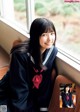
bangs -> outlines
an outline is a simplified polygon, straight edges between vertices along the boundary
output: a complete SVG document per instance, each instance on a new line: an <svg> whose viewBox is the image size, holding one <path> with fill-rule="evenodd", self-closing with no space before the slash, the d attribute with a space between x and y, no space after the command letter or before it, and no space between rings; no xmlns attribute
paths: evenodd
<svg viewBox="0 0 80 112"><path fill-rule="evenodd" d="M45 33L50 32L54 32L53 28L51 26L47 26L49 27L46 27L44 31Z"/></svg>
<svg viewBox="0 0 80 112"><path fill-rule="evenodd" d="M48 22L45 24L43 24L42 29L42 33L52 32L56 32L54 27L53 24L52 24Z"/></svg>

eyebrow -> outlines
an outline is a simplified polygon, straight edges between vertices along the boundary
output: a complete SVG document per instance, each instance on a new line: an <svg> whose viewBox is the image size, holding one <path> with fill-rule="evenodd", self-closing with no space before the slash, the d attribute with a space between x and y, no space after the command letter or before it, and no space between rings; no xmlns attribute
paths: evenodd
<svg viewBox="0 0 80 112"><path fill-rule="evenodd" d="M51 32L55 33L54 31L50 31L50 32L44 32L41 34L46 33L53 33Z"/></svg>

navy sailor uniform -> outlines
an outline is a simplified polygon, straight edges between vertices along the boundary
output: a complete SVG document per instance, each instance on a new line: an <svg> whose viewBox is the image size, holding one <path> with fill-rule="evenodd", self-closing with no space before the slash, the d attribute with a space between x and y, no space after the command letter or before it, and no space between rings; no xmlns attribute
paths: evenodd
<svg viewBox="0 0 80 112"><path fill-rule="evenodd" d="M10 106L11 112L38 112L43 111L39 109L41 108L48 107L49 105L50 100L52 92L52 86L51 73L53 68L55 68L56 70L55 61L56 55L58 51L56 47L53 47L51 52L51 49L47 49L42 55L43 62L43 66L47 69L41 71L41 69L36 66L34 61L33 57L29 54L25 52L14 51L12 54L11 64L10 65L10 69L6 77L9 75L10 95ZM35 76L40 75L42 78L41 83L40 83L38 88L36 88L36 87L33 81L32 81Z"/></svg>

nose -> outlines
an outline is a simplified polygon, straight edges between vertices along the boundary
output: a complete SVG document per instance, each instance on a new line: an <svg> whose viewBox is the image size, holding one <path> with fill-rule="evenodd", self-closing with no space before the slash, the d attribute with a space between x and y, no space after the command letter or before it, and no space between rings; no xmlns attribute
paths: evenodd
<svg viewBox="0 0 80 112"><path fill-rule="evenodd" d="M48 41L51 41L52 39L51 35L49 34L46 36L48 37Z"/></svg>

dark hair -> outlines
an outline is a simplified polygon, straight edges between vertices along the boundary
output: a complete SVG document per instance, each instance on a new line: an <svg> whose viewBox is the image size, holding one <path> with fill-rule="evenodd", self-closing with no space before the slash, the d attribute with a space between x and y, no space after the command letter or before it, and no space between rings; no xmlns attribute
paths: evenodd
<svg viewBox="0 0 80 112"><path fill-rule="evenodd" d="M15 48L16 49L17 47L18 51L27 51L28 49L28 51L33 57L36 65L40 67L41 65L42 67L42 59L40 50L39 37L43 34L41 33L52 32L54 31L55 35L54 47L55 46L56 36L56 32L54 24L49 20L45 18L38 18L34 20L31 25L30 30L30 38L29 43L26 41L15 47L10 51L13 52Z"/></svg>
<svg viewBox="0 0 80 112"><path fill-rule="evenodd" d="M30 54L32 55L34 59L36 64L40 66L41 64L41 56L40 49L39 38L42 34L42 33L46 32L44 33L49 32L50 32L54 31L55 33L55 39L54 44L55 46L56 36L56 31L53 23L49 20L45 18L38 18L34 20L31 25L30 30L30 35L29 50Z"/></svg>
<svg viewBox="0 0 80 112"><path fill-rule="evenodd" d="M17 46L13 46L10 52L11 54L18 51L21 52L27 52L28 50L29 44L29 40L24 40L26 41L23 41L19 44L15 45Z"/></svg>
<svg viewBox="0 0 80 112"><path fill-rule="evenodd" d="M69 89L68 93L70 93L70 84L66 84L64 87L64 91L66 94L66 88L69 87Z"/></svg>

